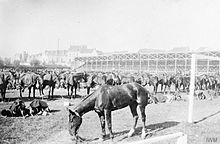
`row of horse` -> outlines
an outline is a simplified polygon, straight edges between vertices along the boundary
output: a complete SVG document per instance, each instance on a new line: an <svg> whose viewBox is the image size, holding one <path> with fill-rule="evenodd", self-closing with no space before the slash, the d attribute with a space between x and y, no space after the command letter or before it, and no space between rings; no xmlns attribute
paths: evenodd
<svg viewBox="0 0 220 144"><path fill-rule="evenodd" d="M174 85L176 91L184 91L189 92L190 78L188 75L183 75L179 74L173 75L167 74L155 75L147 73L131 73L109 72L82 72L60 71L49 71L43 70L32 72L28 71L24 72L12 70L9 70L0 72L0 86L1 94L4 101L5 95L7 89L11 88L12 89L19 89L20 93L20 97L22 97L22 93L25 89L29 89L29 98L31 94L31 89L33 89L33 97L35 97L35 90L38 89L40 95L44 95L44 90L48 85L49 89L48 97L53 96L55 88L63 88L67 89L68 96L72 96L75 90L74 96L76 96L77 89L83 87L87 87L87 94L90 94L90 89L104 84L111 85L119 85L134 82L138 83L143 86L153 86L153 92L157 94L159 85L160 85L162 92L170 91L171 85ZM216 74L217 75L205 75L197 76L195 84L196 89L203 90L211 89L214 90L219 88L220 82L220 75Z"/></svg>

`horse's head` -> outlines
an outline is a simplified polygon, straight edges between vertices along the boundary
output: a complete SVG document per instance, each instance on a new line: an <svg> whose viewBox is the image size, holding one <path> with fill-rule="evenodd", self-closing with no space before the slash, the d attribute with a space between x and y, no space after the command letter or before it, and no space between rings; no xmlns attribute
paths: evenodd
<svg viewBox="0 0 220 144"><path fill-rule="evenodd" d="M78 136L77 134L79 129L79 128L82 123L82 119L80 115L75 111L70 109L68 109L69 111L69 131L70 135L76 138L77 140Z"/></svg>

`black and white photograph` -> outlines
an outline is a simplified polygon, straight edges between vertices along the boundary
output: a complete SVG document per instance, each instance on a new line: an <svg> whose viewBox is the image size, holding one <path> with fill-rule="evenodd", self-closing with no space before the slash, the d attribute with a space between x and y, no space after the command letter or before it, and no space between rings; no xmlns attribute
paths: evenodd
<svg viewBox="0 0 220 144"><path fill-rule="evenodd" d="M0 0L0 144L216 144L220 143L220 0Z"/></svg>

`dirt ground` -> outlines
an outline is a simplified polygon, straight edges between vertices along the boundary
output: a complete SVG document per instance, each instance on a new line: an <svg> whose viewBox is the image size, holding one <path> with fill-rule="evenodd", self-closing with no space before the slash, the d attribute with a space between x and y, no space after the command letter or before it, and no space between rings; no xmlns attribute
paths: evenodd
<svg viewBox="0 0 220 144"><path fill-rule="evenodd" d="M220 98L216 98L212 100L195 100L193 116L194 124L187 123L188 111L188 101L186 95L185 97L186 101L177 101L170 103L151 104L147 106L146 112L147 116L147 126L148 134L146 138L154 137L177 132L182 132L188 135L188 143L196 144L211 143L206 139L213 138L217 138L217 143L220 143ZM73 143L68 132L68 112L63 105L66 100L76 105L81 101L81 96L85 94L85 89L78 92L79 96L71 101L66 95L67 93L65 89L55 90L55 98L51 100L45 99L53 113L48 116L39 116L29 117L25 119L23 118L6 118L0 117L0 143L6 143L49 144L69 144ZM141 140L141 120L139 119L136 131L133 137L127 138L127 134L132 126L133 122L129 107L113 112L112 120L113 130L115 136L114 141L108 140L101 142L97 139L101 136L101 129L98 116L94 111L88 113L83 116L83 121L78 134L87 140L84 143L128 143ZM0 103L0 111L5 108L8 108L14 99L19 96L18 91L9 91L6 95L10 102ZM26 106L28 106L32 99L27 99L27 90L25 91L23 100L25 101ZM175 139L167 141L159 142L160 143L176 143ZM37 91L36 93L38 99L40 98Z"/></svg>

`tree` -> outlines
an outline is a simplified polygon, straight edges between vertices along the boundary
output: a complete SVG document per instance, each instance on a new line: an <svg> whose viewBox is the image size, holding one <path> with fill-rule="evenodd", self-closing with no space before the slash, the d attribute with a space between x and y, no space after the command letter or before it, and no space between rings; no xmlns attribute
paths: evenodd
<svg viewBox="0 0 220 144"><path fill-rule="evenodd" d="M7 66L11 65L11 59L9 58L5 58L4 61L5 65Z"/></svg>
<svg viewBox="0 0 220 144"><path fill-rule="evenodd" d="M14 64L13 62L14 66L18 67L19 65L20 67L20 60L14 60Z"/></svg>
<svg viewBox="0 0 220 144"><path fill-rule="evenodd" d="M4 62L0 57L0 67L3 67L4 66Z"/></svg>
<svg viewBox="0 0 220 144"><path fill-rule="evenodd" d="M40 66L40 61L36 59L32 59L34 60L31 60L30 65L35 67Z"/></svg>

